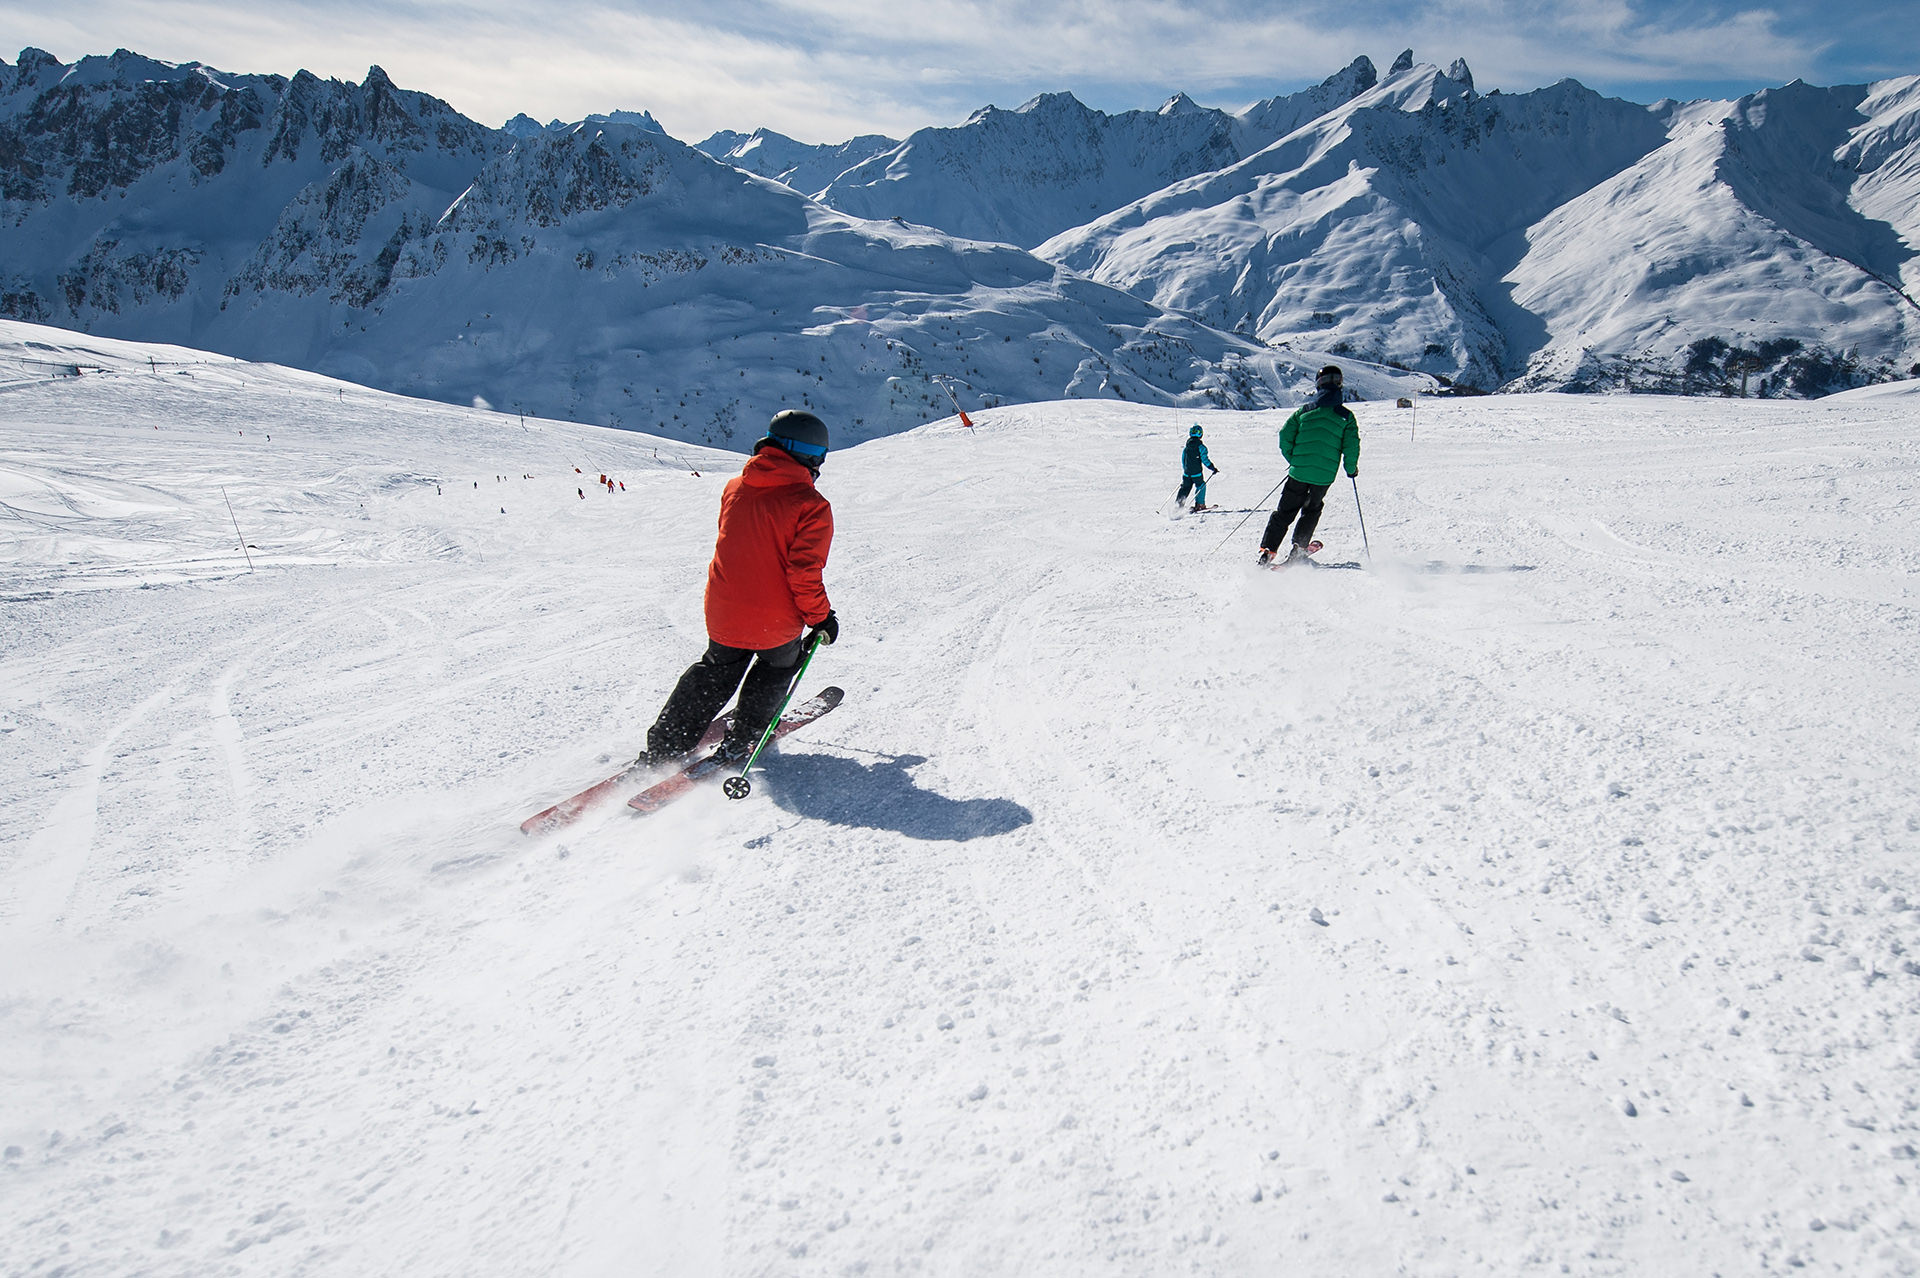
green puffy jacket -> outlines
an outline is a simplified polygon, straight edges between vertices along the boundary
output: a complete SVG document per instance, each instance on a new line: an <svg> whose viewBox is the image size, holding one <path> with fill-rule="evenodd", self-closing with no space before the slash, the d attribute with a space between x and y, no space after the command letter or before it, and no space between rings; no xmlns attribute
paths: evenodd
<svg viewBox="0 0 1920 1278"><path fill-rule="evenodd" d="M1357 420L1352 412L1339 402L1340 393L1336 390L1293 412L1279 432L1279 448L1289 465L1289 476L1304 483L1328 486L1335 480L1343 457L1348 476L1357 475L1360 446Z"/></svg>

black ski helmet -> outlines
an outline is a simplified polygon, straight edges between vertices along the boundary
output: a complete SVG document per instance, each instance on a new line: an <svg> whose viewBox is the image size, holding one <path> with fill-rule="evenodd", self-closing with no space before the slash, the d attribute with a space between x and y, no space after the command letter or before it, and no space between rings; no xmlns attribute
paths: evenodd
<svg viewBox="0 0 1920 1278"><path fill-rule="evenodd" d="M1316 376L1316 390L1324 393L1329 390L1342 388L1344 379L1342 369L1336 365L1329 365L1322 368Z"/></svg>
<svg viewBox="0 0 1920 1278"><path fill-rule="evenodd" d="M829 449L829 433L825 423L812 413L788 409L775 414L769 423L767 434L754 445L754 453L769 445L778 447L803 464L817 470L823 463Z"/></svg>

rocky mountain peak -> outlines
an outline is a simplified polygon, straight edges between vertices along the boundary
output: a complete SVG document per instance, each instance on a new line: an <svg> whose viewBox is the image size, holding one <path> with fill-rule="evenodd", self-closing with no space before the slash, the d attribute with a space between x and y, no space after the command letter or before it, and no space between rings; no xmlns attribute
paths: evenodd
<svg viewBox="0 0 1920 1278"><path fill-rule="evenodd" d="M1379 79L1375 66L1367 56L1361 54L1345 68L1321 82L1321 89L1346 89L1349 96L1355 96L1374 87Z"/></svg>

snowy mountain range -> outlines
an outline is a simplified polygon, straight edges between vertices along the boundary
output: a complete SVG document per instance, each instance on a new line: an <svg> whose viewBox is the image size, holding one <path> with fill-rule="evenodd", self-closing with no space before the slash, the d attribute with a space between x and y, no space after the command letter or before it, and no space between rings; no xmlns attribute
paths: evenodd
<svg viewBox="0 0 1920 1278"><path fill-rule="evenodd" d="M632 427L738 448L752 441L774 404L822 407L851 440L901 430L948 409L1045 394L1102 395L1153 402L1244 407L1273 403L1313 365L1073 274L1011 246L971 241L926 228L851 218L668 138L648 117L607 118L514 134L482 128L429 97L397 91L376 67L363 84L228 76L198 65L170 66L124 53L65 66L30 50L0 80L7 262L2 299L8 314L105 334L173 342L340 375L389 390ZM1418 382L1387 371L1374 378L1381 391Z"/></svg>
<svg viewBox="0 0 1920 1278"><path fill-rule="evenodd" d="M1243 162L1169 187L1049 240L1039 254L1207 321L1275 343L1308 344L1417 368L1481 388L1720 390L1742 373L1756 373L1763 393L1817 394L1851 382L1899 376L1920 356L1920 77L1828 90L1797 83L1732 102L1634 104L1601 96L1569 80L1525 95L1475 94L1470 81L1404 59L1384 81Z"/></svg>
<svg viewBox="0 0 1920 1278"><path fill-rule="evenodd" d="M947 409L1070 395L1243 408L1285 402L1328 357L1348 365L1360 394L1511 387L1720 391L1752 379L1761 394L1809 394L1904 374L1919 356L1920 77L1834 90L1794 84L1735 102L1634 105L1565 82L1530 94L1477 94L1464 60L1443 71L1402 54L1383 79L1364 57L1316 87L1226 114L1177 96L1158 110L1104 114L1063 93L978 112L961 126L813 147L765 130L680 144L643 111L489 129L371 69L363 83L232 74L120 52L67 64L30 48L0 74L0 314L120 337L166 341L325 372L408 394L510 407L737 447L750 440L772 404L821 407L858 439L901 430Z"/></svg>
<svg viewBox="0 0 1920 1278"><path fill-rule="evenodd" d="M1020 243L1046 258L1217 326L1287 348L1316 349L1416 369L1471 388L1631 389L1807 395L1911 372L1920 353L1914 247L1920 244L1920 77L1826 90L1797 83L1737 101L1642 105L1603 97L1570 80L1525 95L1477 94L1468 64L1422 65L1407 50L1381 79L1365 57L1315 88L1226 115L1177 96L1159 111L1106 116L1063 94L1042 95L1013 112L985 109L957 129L926 129L846 170L814 192L825 204L869 217L900 213L957 234ZM841 148L802 149L783 138L775 176L805 173L808 190L847 153ZM752 149L709 148L732 162L755 168Z"/></svg>
<svg viewBox="0 0 1920 1278"><path fill-rule="evenodd" d="M877 155L890 152L902 144L881 135L863 135L837 145L809 145L765 128L746 134L729 131L718 132L697 145L697 149L721 161L774 180L818 198L836 178Z"/></svg>

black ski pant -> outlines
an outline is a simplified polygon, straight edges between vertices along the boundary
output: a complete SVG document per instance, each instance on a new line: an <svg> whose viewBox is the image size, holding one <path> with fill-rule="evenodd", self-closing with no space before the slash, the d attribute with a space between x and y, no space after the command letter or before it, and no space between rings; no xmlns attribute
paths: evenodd
<svg viewBox="0 0 1920 1278"><path fill-rule="evenodd" d="M1293 528L1291 542L1304 548L1311 541L1324 507L1324 498L1331 485L1306 483L1289 476L1285 482L1277 508L1270 517L1261 540L1261 549L1275 553L1297 516L1299 521Z"/></svg>
<svg viewBox="0 0 1920 1278"><path fill-rule="evenodd" d="M766 729L788 694L803 645L798 637L784 645L765 650L738 649L711 640L703 656L684 672L648 734L648 751L659 757L678 756L692 749L737 690L739 694L728 740L755 742Z"/></svg>
<svg viewBox="0 0 1920 1278"><path fill-rule="evenodd" d="M1176 496L1176 502L1184 502L1189 492L1194 492L1194 506L1205 505L1207 481L1205 475L1184 475Z"/></svg>

